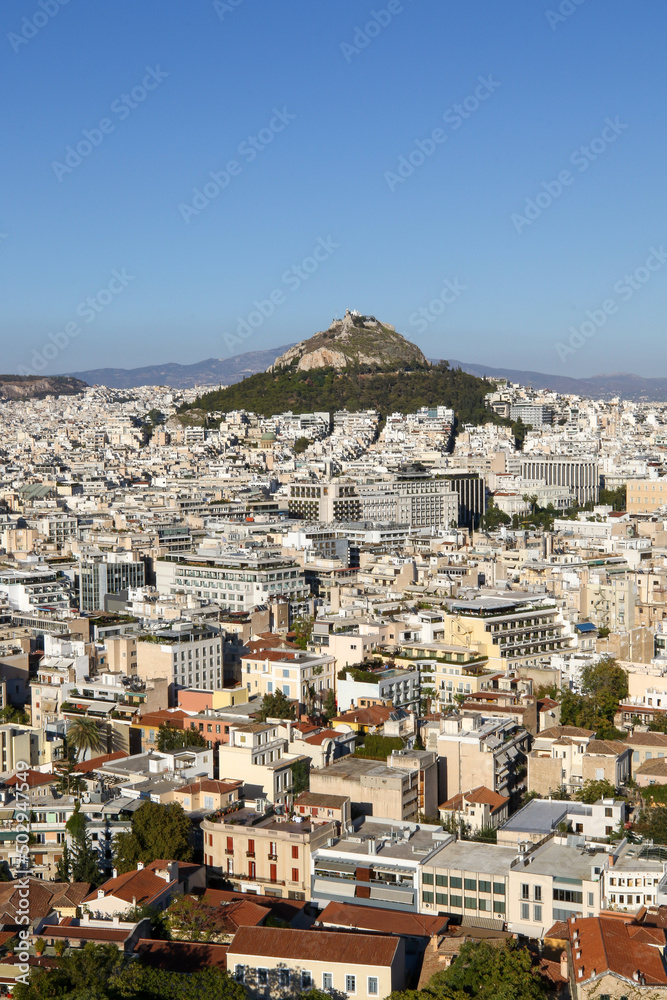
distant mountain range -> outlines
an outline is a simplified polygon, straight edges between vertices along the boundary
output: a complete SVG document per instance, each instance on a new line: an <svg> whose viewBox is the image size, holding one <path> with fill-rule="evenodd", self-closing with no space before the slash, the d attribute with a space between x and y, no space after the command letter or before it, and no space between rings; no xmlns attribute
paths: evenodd
<svg viewBox="0 0 667 1000"><path fill-rule="evenodd" d="M581 378L530 371L499 368L450 360L450 365L480 377L501 378L537 389L548 389L560 393L600 399L619 397L630 400L667 401L667 378L647 378L629 373L600 374L586 378Z"/></svg>
<svg viewBox="0 0 667 1000"><path fill-rule="evenodd" d="M290 344L263 351L248 352L226 359L211 358L192 365L183 365L172 363L131 369L105 368L71 373L72 376L91 385L95 384L118 388L132 388L148 385L166 385L176 388L191 388L195 386L210 386L231 385L259 372L263 372L294 345ZM561 393L593 398L611 398L615 396L630 400L667 401L667 378L646 378L630 373L603 374L585 378L514 369L508 369L450 360L449 364L477 377L503 378L538 389L549 389Z"/></svg>
<svg viewBox="0 0 667 1000"><path fill-rule="evenodd" d="M75 377L91 385L103 385L113 388L133 388L150 385L163 385L175 388L190 388L196 386L216 386L233 384L248 376L267 369L283 353L294 345L288 344L270 350L249 352L225 359L210 358L191 365L171 363L130 369L114 368L102 368L76 373Z"/></svg>

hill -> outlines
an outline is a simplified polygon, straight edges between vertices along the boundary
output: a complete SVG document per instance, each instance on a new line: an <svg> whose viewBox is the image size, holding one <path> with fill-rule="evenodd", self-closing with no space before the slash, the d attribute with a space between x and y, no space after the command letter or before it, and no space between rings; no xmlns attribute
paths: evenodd
<svg viewBox="0 0 667 1000"><path fill-rule="evenodd" d="M171 363L127 369L117 368L102 368L72 373L76 378L83 379L90 385L102 385L114 388L134 388L142 386L164 385L176 388L191 388L195 386L216 386L233 384L248 376L265 369L275 361L276 357L287 350L291 345L284 346L264 351L248 352L225 359L210 358L190 365Z"/></svg>
<svg viewBox="0 0 667 1000"><path fill-rule="evenodd" d="M342 320L335 319L326 331L322 331L292 347L275 361L272 368L276 370L295 366L298 371L305 371L321 368L332 368L338 370L360 365L375 368L388 368L417 366L425 367L430 364L418 347L396 332L393 326L381 322L372 316L366 316L347 310Z"/></svg>
<svg viewBox="0 0 667 1000"><path fill-rule="evenodd" d="M23 376L9 374L0 376L0 399L11 400L42 398L48 396L75 395L83 391L87 386L86 382L69 376Z"/></svg>

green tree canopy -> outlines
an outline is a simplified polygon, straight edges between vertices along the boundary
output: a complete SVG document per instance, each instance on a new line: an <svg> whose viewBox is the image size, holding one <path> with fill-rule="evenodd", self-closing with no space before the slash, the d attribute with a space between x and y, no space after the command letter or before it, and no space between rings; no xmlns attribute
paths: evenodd
<svg viewBox="0 0 667 1000"><path fill-rule="evenodd" d="M75 747L82 760L88 751L92 757L102 752L105 746L105 740L98 724L95 720L83 716L73 721L67 731L67 741Z"/></svg>
<svg viewBox="0 0 667 1000"><path fill-rule="evenodd" d="M257 714L260 721L265 721L269 718L285 720L294 720L296 716L296 710L295 703L291 701L280 690L271 694L265 694L260 708Z"/></svg>
<svg viewBox="0 0 667 1000"><path fill-rule="evenodd" d="M147 801L133 814L131 831L118 834L115 840L115 863L118 871L122 873L135 869L138 862L148 864L157 859L188 861L192 860L192 848L190 842L191 822L178 802L164 805Z"/></svg>
<svg viewBox="0 0 667 1000"><path fill-rule="evenodd" d="M584 783L582 788L577 791L576 795L576 799L586 804L593 804L603 798L616 798L616 789L610 782L605 779L599 780L589 779Z"/></svg>
<svg viewBox="0 0 667 1000"><path fill-rule="evenodd" d="M167 723L164 723L159 726L156 743L158 751L165 752L176 750L186 747L198 747L203 748L207 746L207 742L202 734L196 730L188 729L179 729Z"/></svg>

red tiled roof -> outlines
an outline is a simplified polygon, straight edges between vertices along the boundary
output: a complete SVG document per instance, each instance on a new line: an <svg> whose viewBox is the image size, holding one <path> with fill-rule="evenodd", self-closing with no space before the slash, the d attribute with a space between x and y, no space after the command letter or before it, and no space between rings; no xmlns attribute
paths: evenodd
<svg viewBox="0 0 667 1000"><path fill-rule="evenodd" d="M487 804L492 807L491 811L494 812L508 804L509 799L484 786L478 786L478 787L463 794L459 793L452 797L438 808L450 810L460 808L463 800L474 803Z"/></svg>
<svg viewBox="0 0 667 1000"><path fill-rule="evenodd" d="M632 981L634 973L640 970L647 985L667 986L667 971L663 963L662 954L666 941L665 932L660 928L638 926L631 918L622 919L605 916L596 918L581 918L566 924L566 933L570 939L575 981L584 983L594 975L599 976L607 971ZM574 931L579 931L575 942ZM579 976L580 969L584 974Z"/></svg>
<svg viewBox="0 0 667 1000"><path fill-rule="evenodd" d="M267 927L243 928L237 931L229 948L229 954L235 956L267 957L298 961L318 961L325 954L328 961L349 966L362 964L372 967L390 967L400 945L396 937L387 936Z"/></svg>
<svg viewBox="0 0 667 1000"><path fill-rule="evenodd" d="M348 723L352 722L362 725L379 725L387 721L395 710L390 707L376 705L364 708L354 709L344 713L339 714L336 718L336 722Z"/></svg>
<svg viewBox="0 0 667 1000"><path fill-rule="evenodd" d="M157 875L148 867L142 870L129 872L108 880L85 898L84 903L94 903L98 898L98 890L104 890L105 897L113 897L134 905L142 906L147 904L153 899L166 891L168 884L165 879ZM160 863L153 862L151 868L155 865Z"/></svg>
<svg viewBox="0 0 667 1000"><path fill-rule="evenodd" d="M224 794L232 791L242 786L243 782L231 779L225 781L209 779L205 779L179 788L177 789L178 793L193 794L204 792L211 792L220 794Z"/></svg>
<svg viewBox="0 0 667 1000"><path fill-rule="evenodd" d="M313 745L321 745L325 740L336 739L342 735L341 732L334 729L326 729L322 731L304 739L303 742Z"/></svg>
<svg viewBox="0 0 667 1000"><path fill-rule="evenodd" d="M50 773L44 773L30 768L27 772L21 772L21 778L19 779L16 774L3 783L8 787L13 787L18 784L22 784L27 783L30 788L36 787L54 782L58 780L58 776Z"/></svg>
<svg viewBox="0 0 667 1000"><path fill-rule="evenodd" d="M74 772L79 773L89 773L93 771L107 763L128 757L128 753L124 751L117 751L112 753L101 755L90 759L82 761L73 768Z"/></svg>
<svg viewBox="0 0 667 1000"><path fill-rule="evenodd" d="M363 930L380 932L391 935L420 936L428 937L445 932L449 922L449 917L427 915L395 910L362 906L334 901L328 903L318 918L318 924L325 925L342 926Z"/></svg>
<svg viewBox="0 0 667 1000"><path fill-rule="evenodd" d="M168 941L145 939L140 939L134 949L144 964L166 971L189 973L197 972L204 967L213 967L226 969L227 963L226 958L229 946L225 944L199 943L172 940Z"/></svg>

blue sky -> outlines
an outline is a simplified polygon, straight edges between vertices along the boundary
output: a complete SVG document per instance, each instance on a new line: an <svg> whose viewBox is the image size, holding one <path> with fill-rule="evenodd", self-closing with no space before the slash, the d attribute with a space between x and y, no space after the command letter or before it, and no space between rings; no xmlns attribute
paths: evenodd
<svg viewBox="0 0 667 1000"><path fill-rule="evenodd" d="M276 346L308 337L350 306L392 323L430 356L579 375L622 370L664 376L667 265L641 271L650 253L667 243L665 207L665 5L610 0L527 0L498 4L485 0L288 0L115 0L111 3L51 0L4 0L0 9L0 82L3 92L0 230L3 372L29 367L36 350L50 372L194 361ZM589 312L603 319L576 337ZM624 275L639 274L627 295Z"/></svg>

